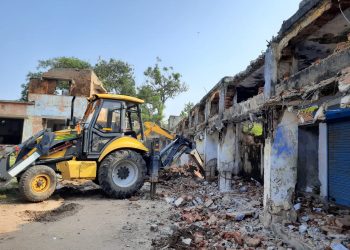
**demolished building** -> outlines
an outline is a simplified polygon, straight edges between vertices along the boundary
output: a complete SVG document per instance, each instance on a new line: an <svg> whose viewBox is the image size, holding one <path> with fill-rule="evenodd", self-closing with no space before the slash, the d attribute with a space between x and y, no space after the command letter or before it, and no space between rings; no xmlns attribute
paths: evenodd
<svg viewBox="0 0 350 250"><path fill-rule="evenodd" d="M264 220L266 227L272 222L295 221L294 197L296 192L306 192L342 206L350 206L350 95L350 14L350 0L304 0L295 14L283 23L278 35L271 40L265 53L261 55L248 66L246 70L232 77L225 77L214 86L176 127L176 133L193 138L206 164L207 179L218 175L220 190L225 192L231 189L232 176L242 174L264 183Z"/></svg>
<svg viewBox="0 0 350 250"><path fill-rule="evenodd" d="M19 144L41 130L48 128L54 131L64 128L71 115L71 105L73 96L76 96L74 107L74 116L81 120L87 104L87 98L95 93L107 93L101 82L93 71L89 69L84 70L61 68L63 69L53 69L46 72L39 78L31 78L28 87L28 101L14 101L0 100L0 145L14 145Z"/></svg>

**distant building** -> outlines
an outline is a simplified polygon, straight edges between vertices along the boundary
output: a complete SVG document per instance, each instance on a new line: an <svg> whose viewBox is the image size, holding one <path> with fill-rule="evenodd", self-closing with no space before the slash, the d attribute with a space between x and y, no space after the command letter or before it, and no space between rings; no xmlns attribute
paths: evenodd
<svg viewBox="0 0 350 250"><path fill-rule="evenodd" d="M5 100L0 100L0 144L11 145L20 143L41 130L47 128L54 130L62 129L66 124L66 120L70 118L72 96L76 96L74 107L74 116L78 118L82 118L87 104L87 98L93 94L98 93L107 93L103 87L101 82L92 70L62 69L53 69L44 73L41 78L34 78L30 80L28 91L28 102Z"/></svg>

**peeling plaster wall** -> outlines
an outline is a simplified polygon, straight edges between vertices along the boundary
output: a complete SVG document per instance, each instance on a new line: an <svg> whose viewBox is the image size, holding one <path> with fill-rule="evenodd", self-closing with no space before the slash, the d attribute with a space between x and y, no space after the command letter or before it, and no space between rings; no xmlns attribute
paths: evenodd
<svg viewBox="0 0 350 250"><path fill-rule="evenodd" d="M292 200L297 179L298 140L298 123L297 116L293 113L285 110L281 121L278 125L275 132L274 139L271 145L271 152L269 149L269 141L267 141L265 151L265 171L264 180L265 210L268 214L281 216L284 219L290 219L288 214L293 205Z"/></svg>
<svg viewBox="0 0 350 250"><path fill-rule="evenodd" d="M33 94L29 94L29 100L35 102L35 105L30 114L30 116L38 116L42 118L61 119L66 119L70 118L72 96L59 96L53 95ZM76 97L74 104L74 114L77 118L81 119L85 111L87 104L86 98L82 97Z"/></svg>

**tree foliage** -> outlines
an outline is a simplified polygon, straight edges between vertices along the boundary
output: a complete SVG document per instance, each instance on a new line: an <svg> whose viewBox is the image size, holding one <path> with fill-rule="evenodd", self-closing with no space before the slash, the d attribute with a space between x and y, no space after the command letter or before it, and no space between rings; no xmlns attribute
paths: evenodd
<svg viewBox="0 0 350 250"><path fill-rule="evenodd" d="M185 104L184 109L181 111L180 116L184 118L185 117L187 117L190 113L191 109L194 107L194 103L190 102L186 103Z"/></svg>
<svg viewBox="0 0 350 250"><path fill-rule="evenodd" d="M137 96L145 100L145 104L143 108L142 114L144 121L152 121L161 124L164 115L165 103L168 99L172 99L181 93L188 90L188 86L182 81L182 77L180 73L174 71L173 67L161 67L161 61L158 57L155 64L147 68L144 72L146 78L144 84L137 88L136 87L133 67L128 63L112 58L108 60L100 60L93 66L88 62L75 57L57 57L45 60L39 60L37 68L38 72L28 72L26 79L27 83L22 85L21 100L25 101L28 100L28 84L31 77L41 77L43 71L58 68L93 69L98 77L102 82L108 92L133 96ZM63 89L67 87L65 82L63 81L56 86Z"/></svg>
<svg viewBox="0 0 350 250"><path fill-rule="evenodd" d="M92 68L91 64L90 63L75 57L56 57L51 59L43 60L39 60L38 64L37 69L44 69L49 70L47 69L61 68L65 68L84 69L88 69Z"/></svg>
<svg viewBox="0 0 350 250"><path fill-rule="evenodd" d="M151 113L156 112L157 121L159 124L163 117L163 112L165 108L165 103L168 99L172 99L181 93L188 90L188 86L182 81L180 73L174 71L173 67L160 67L161 59L157 58L154 67L149 67L145 70L144 74L146 77L146 81L142 88L147 88L147 93L158 97L153 99L148 102L152 107L148 109Z"/></svg>
<svg viewBox="0 0 350 250"><path fill-rule="evenodd" d="M173 67L169 66L170 67L161 67L159 64L161 63L161 59L157 57L157 61L153 67L149 67L145 70L144 74L146 77L146 84L150 86L155 92L159 94L163 103L164 103L169 99L171 99L183 92L187 91L188 87L181 79L181 74L177 72L174 72Z"/></svg>
<svg viewBox="0 0 350 250"><path fill-rule="evenodd" d="M101 60L94 66L94 70L96 74L102 82L107 91L112 93L119 94L134 96L136 95L135 83L134 74L133 68L127 63L120 60L113 59L109 59L109 61Z"/></svg>
<svg viewBox="0 0 350 250"><path fill-rule="evenodd" d="M138 97L144 100L146 104L143 104L142 111L142 115L143 121L151 121L160 124L163 118L163 112L164 106L159 95L155 94L152 88L148 85L142 85L142 86L138 88Z"/></svg>

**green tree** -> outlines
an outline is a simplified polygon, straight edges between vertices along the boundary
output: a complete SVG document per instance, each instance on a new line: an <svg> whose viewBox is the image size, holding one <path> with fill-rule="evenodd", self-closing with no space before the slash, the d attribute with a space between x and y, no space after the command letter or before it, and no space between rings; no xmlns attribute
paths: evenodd
<svg viewBox="0 0 350 250"><path fill-rule="evenodd" d="M94 66L94 70L96 74L102 82L107 91L113 93L134 96L136 95L134 72L132 66L127 63L120 60L113 59L109 59L109 61L101 60Z"/></svg>
<svg viewBox="0 0 350 250"><path fill-rule="evenodd" d="M91 64L78 58L74 57L56 57L51 59L43 60L39 60L37 70L43 69L47 70L55 68L67 68L84 69L88 69L92 68Z"/></svg>
<svg viewBox="0 0 350 250"><path fill-rule="evenodd" d="M189 103L185 103L184 109L181 111L180 116L183 117L183 118L188 116L191 110L194 106L195 105L191 102L187 102Z"/></svg>
<svg viewBox="0 0 350 250"><path fill-rule="evenodd" d="M165 103L168 99L172 99L181 93L187 91L188 87L181 79L181 74L177 72L174 72L173 67L169 66L170 67L161 67L159 64L161 63L161 59L157 57L157 61L153 67L149 67L145 70L144 74L146 77L146 85L150 85L154 92L158 93L160 97L162 102Z"/></svg>
<svg viewBox="0 0 350 250"><path fill-rule="evenodd" d="M47 70L55 68L68 68L83 69L87 69L91 68L91 65L87 62L77 58L73 57L57 57L52 59L44 60L39 60L37 68L38 72L29 72L26 77L26 83L22 84L21 96L20 100L25 101L29 100L28 99L28 91L30 77L31 78L37 77L40 78L43 70ZM67 88L67 83L64 81L60 81L58 84L58 89L62 89Z"/></svg>
<svg viewBox="0 0 350 250"><path fill-rule="evenodd" d="M163 110L164 106L159 95L156 93L154 91L149 85L142 85L142 86L138 88L138 97L144 100L146 104L143 104L142 111L142 115L143 121L151 121L160 124L163 118Z"/></svg>
<svg viewBox="0 0 350 250"><path fill-rule="evenodd" d="M170 66L166 67L160 67L161 59L157 58L154 67L149 67L145 70L144 74L146 77L146 81L143 87L147 89L147 93L154 96L155 99L148 103L153 106L150 110L153 111L157 110L157 118L159 124L163 118L163 112L165 108L165 103L168 99L172 99L181 93L188 90L188 86L182 81L180 73L174 71L173 67Z"/></svg>

